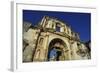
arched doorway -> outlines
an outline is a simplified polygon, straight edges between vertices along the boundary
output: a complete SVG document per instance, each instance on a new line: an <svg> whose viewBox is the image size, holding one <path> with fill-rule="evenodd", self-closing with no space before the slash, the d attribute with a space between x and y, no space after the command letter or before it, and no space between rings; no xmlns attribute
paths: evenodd
<svg viewBox="0 0 100 73"><path fill-rule="evenodd" d="M62 40L58 38L57 38L55 39L54 39L50 42L48 50L48 59L47 57L48 61L60 61L65 60L65 52L67 49L66 43Z"/></svg>

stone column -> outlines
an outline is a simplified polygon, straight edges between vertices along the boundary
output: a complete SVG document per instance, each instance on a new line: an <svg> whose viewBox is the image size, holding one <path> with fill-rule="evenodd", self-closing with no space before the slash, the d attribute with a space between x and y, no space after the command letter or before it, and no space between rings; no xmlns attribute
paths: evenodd
<svg viewBox="0 0 100 73"><path fill-rule="evenodd" d="M45 49L44 51L43 47L42 47L38 48L38 49L35 53L35 55L33 59L33 61L45 61Z"/></svg>
<svg viewBox="0 0 100 73"><path fill-rule="evenodd" d="M69 51L66 47L64 51L63 50L65 60L69 60L69 56L68 51Z"/></svg>
<svg viewBox="0 0 100 73"><path fill-rule="evenodd" d="M40 44L38 43L35 54L33 60L34 61L46 61L47 59L47 51L48 47L47 49L48 40L48 36L43 36L43 40L42 44Z"/></svg>

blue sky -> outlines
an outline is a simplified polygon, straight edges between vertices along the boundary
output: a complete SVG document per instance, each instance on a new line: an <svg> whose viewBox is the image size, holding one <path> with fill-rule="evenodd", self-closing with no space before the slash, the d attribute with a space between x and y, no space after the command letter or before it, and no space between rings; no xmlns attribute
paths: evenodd
<svg viewBox="0 0 100 73"><path fill-rule="evenodd" d="M72 30L73 30L78 33L79 33L81 41L86 41L91 40L91 14L89 13L83 13L69 12L63 12L49 11L37 11L33 10L35 11L31 10L23 10L23 21L29 22L33 24L31 25L37 25L38 23L39 22L40 22L44 15L45 17L45 15L48 16L53 17L63 21L69 25L70 27L71 25Z"/></svg>

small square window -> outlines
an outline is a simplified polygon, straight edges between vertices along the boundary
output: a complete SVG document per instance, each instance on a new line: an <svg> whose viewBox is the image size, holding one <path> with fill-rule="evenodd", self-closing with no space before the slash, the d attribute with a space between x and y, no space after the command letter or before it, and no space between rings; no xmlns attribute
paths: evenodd
<svg viewBox="0 0 100 73"><path fill-rule="evenodd" d="M60 27L58 26L56 26L56 31L59 32L60 32Z"/></svg>

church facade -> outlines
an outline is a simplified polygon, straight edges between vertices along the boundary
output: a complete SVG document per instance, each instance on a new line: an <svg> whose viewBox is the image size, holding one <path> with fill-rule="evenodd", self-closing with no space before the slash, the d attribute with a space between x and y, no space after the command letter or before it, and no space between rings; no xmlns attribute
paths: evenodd
<svg viewBox="0 0 100 73"><path fill-rule="evenodd" d="M34 26L33 27L31 23L25 22L23 24L23 51L22 55L23 53L23 62L32 62L36 61L36 62L40 61L38 62L53 61L59 61L76 60L84 60L91 59L91 53L88 49L88 47L86 47L85 43L81 42L80 37L79 39L79 34L73 31L70 26L66 23L65 23L62 21L55 18L50 17L48 16L44 16L42 20L37 24L39 25Z"/></svg>

